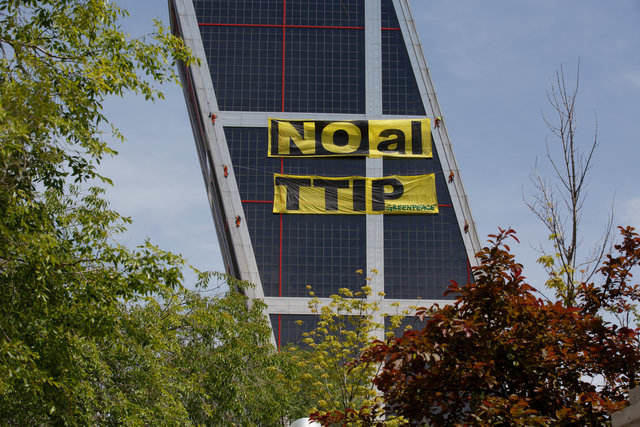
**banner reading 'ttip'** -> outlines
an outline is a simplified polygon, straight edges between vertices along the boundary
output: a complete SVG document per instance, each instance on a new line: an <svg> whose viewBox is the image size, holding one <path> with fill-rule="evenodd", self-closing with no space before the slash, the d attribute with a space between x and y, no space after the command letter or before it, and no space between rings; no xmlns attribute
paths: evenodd
<svg viewBox="0 0 640 427"><path fill-rule="evenodd" d="M438 207L434 174L410 176L400 176L394 175L381 178L371 178L355 176L338 178L332 177L274 174L274 195L273 212L292 214L438 214Z"/></svg>

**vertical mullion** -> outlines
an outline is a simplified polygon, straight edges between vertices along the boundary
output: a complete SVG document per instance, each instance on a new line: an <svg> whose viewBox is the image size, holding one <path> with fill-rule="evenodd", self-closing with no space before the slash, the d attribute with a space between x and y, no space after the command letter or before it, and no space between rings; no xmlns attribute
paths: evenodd
<svg viewBox="0 0 640 427"><path fill-rule="evenodd" d="M365 59L366 69L365 78L366 116L373 117L382 115L382 70L381 30L382 26L381 11L381 0L365 0ZM377 269L378 273L371 276L372 299L380 299L379 293L384 292L384 215L366 215L366 254L367 270ZM383 173L383 159L366 158L366 177L381 177ZM382 324L385 320L380 312L375 321ZM378 338L384 339L384 330L379 330L376 334Z"/></svg>

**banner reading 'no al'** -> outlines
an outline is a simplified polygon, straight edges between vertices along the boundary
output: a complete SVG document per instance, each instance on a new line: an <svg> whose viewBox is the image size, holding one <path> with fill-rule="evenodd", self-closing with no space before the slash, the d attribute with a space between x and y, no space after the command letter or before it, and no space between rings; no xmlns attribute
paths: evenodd
<svg viewBox="0 0 640 427"><path fill-rule="evenodd" d="M405 119L338 121L306 120L286 120L269 118L269 140L268 157L339 157L352 156L369 157L432 158L432 137L429 119Z"/></svg>

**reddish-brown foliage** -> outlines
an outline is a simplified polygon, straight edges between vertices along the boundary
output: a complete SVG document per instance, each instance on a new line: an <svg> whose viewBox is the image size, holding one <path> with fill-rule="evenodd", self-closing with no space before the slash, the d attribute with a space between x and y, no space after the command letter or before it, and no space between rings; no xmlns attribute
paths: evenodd
<svg viewBox="0 0 640 427"><path fill-rule="evenodd" d="M423 330L405 332L402 337L374 343L362 356L362 361L382 363L382 367L374 382L383 394L387 412L403 416L413 424L454 425L588 425L607 423L610 413L626 406L627 389L635 385L635 376L640 364L637 330L613 323L605 312L621 313L629 310L640 298L639 286L630 284L632 268L640 264L640 239L632 227L620 229L624 241L615 247L617 256L609 255L600 270L602 284L581 284L578 289L577 307L565 307L561 303L542 300L525 280L521 265L516 262L505 241L516 238L513 230L500 230L478 254L479 266L474 268L474 282L463 286L453 282L448 291L457 294L454 304L432 310L420 309L416 315L429 319ZM356 409L348 414L333 413L318 421L329 424L359 421L366 425L376 424L370 417L371 408Z"/></svg>

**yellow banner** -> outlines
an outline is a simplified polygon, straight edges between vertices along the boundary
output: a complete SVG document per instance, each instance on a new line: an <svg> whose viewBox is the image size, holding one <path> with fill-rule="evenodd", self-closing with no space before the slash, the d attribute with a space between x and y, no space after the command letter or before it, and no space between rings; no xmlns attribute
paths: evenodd
<svg viewBox="0 0 640 427"><path fill-rule="evenodd" d="M394 175L381 178L369 178L356 176L336 178L332 177L274 174L274 195L273 212L292 214L435 214L439 213L435 184L435 175L400 176Z"/></svg>
<svg viewBox="0 0 640 427"><path fill-rule="evenodd" d="M268 157L311 157L356 156L376 158L383 157L418 158L432 158L432 139L430 119L359 120L355 121L284 120L269 118Z"/></svg>

